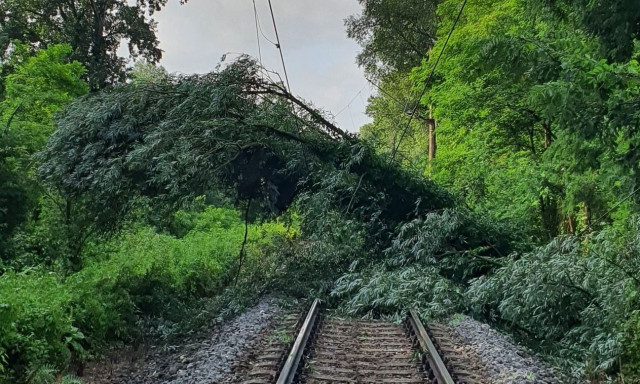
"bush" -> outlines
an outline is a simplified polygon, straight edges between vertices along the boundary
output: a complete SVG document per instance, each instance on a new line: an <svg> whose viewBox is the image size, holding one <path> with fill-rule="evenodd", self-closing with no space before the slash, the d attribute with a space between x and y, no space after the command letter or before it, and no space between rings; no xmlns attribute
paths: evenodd
<svg viewBox="0 0 640 384"><path fill-rule="evenodd" d="M495 249L506 246L506 239L498 239L495 230L467 211L451 209L432 212L403 224L398 228L390 246L384 251L382 260L360 259L351 266L351 271L339 279L332 294L343 300L343 309L350 314L367 314L372 316L387 315L400 315L409 308L417 308L426 319L445 315L464 309L463 294L469 278L485 272L495 265L497 255Z"/></svg>
<svg viewBox="0 0 640 384"><path fill-rule="evenodd" d="M335 191L321 185L318 192L301 194L297 200L294 208L288 211L288 220L293 229L289 236L281 237L276 244L277 251L270 253L277 257L270 263L275 265L271 286L276 290L297 297L316 297L327 301L331 300L330 293L337 279L349 270L349 265L356 259L366 255L371 243L366 244L366 225L337 208ZM337 185L336 180L344 177L345 173L338 172L334 174L329 173L324 182Z"/></svg>
<svg viewBox="0 0 640 384"><path fill-rule="evenodd" d="M528 253L510 256L505 265L492 274L478 278L472 284L467 294L477 313L499 318L506 321L515 329L523 333L541 346L578 370L594 373L605 370L614 371L620 368L620 362L628 367L638 366L638 316L640 284L640 220L634 217L626 227L621 228L611 227L583 241L571 236L556 238L548 244Z"/></svg>
<svg viewBox="0 0 640 384"><path fill-rule="evenodd" d="M19 372L24 371L33 366L52 364L59 368L65 367L69 362L72 351L81 351L78 342L83 338L82 334L73 324L73 319L69 311L73 297L72 289L59 282L54 274L48 274L41 271L34 271L30 273L15 274L10 272L0 277L0 355L3 362L1 370L6 379L12 377L13 371Z"/></svg>
<svg viewBox="0 0 640 384"><path fill-rule="evenodd" d="M220 295L236 275L236 261L244 235L244 224L237 211L210 207L203 212L191 216L189 228L181 239L156 232L149 227L134 228L113 243L114 253L104 259L91 262L80 272L66 277L39 268L17 273L9 272L0 277L0 381L14 382L26 379L27 372L42 372L40 368L50 366L59 371L65 369L72 361L83 361L99 354L115 342L130 342L141 334L141 324L152 324L171 333L175 324L189 321L192 315L206 306L203 300ZM273 237L284 236L286 229L278 222L250 226L245 258L249 264L261 259L264 249L273 242ZM241 279L251 280L250 274L242 273Z"/></svg>
<svg viewBox="0 0 640 384"><path fill-rule="evenodd" d="M640 380L640 308L632 311L627 321L622 324L623 338L622 343L624 347L622 358L622 372L626 377L635 376L636 379Z"/></svg>

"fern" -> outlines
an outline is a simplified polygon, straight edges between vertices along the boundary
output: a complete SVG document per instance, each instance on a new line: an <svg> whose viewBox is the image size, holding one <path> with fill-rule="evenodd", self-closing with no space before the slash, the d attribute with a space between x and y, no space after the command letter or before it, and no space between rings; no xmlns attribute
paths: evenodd
<svg viewBox="0 0 640 384"><path fill-rule="evenodd" d="M56 378L57 369L50 365L44 365L29 369L27 373L27 384L52 384L55 382Z"/></svg>
<svg viewBox="0 0 640 384"><path fill-rule="evenodd" d="M81 379L80 379L75 376L71 375L66 375L62 377L59 384L83 384Z"/></svg>

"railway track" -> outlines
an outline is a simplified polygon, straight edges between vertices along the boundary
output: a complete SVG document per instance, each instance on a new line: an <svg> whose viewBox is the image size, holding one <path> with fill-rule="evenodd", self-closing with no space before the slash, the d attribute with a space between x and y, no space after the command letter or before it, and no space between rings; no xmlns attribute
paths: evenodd
<svg viewBox="0 0 640 384"><path fill-rule="evenodd" d="M287 324L296 336L288 343L266 346L244 384L281 384L304 383L308 384L351 383L357 384L374 383L414 384L421 383L444 384L482 384L486 383L478 369L444 327L436 325L424 326L415 311L410 311L403 324L372 321L346 320L325 316L321 313L320 302L316 299L305 314L299 318L292 328L292 320Z"/></svg>

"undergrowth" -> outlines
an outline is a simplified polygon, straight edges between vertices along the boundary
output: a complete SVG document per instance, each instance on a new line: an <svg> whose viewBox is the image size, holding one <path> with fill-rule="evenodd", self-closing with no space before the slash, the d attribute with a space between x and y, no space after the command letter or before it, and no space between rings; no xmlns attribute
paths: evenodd
<svg viewBox="0 0 640 384"><path fill-rule="evenodd" d="M123 343L138 342L142 336L151 334L163 338L215 322L240 310L264 290L266 278L272 267L264 252L277 238L286 236L288 232L284 225L275 222L251 225L246 249L247 267L238 278L236 261L244 235L244 224L236 210L211 207L196 215L179 214L177 218L187 230L181 238L158 232L148 227L135 227L113 242L114 252L103 260L90 262L80 272L66 276L40 268L29 269L21 272L7 272L0 277L0 382L34 381L29 378L36 374L43 377L49 368L57 372L99 356L109 347Z"/></svg>
<svg viewBox="0 0 640 384"><path fill-rule="evenodd" d="M640 347L638 335L638 316L640 285L640 218L633 216L625 226L612 226L581 241L575 237L560 237L527 253L512 255L504 260L505 265L492 273L473 280L466 295L476 314L497 318L507 322L514 330L535 341L538 347L556 356L559 362L575 371L596 375L600 372L620 372L637 375Z"/></svg>
<svg viewBox="0 0 640 384"><path fill-rule="evenodd" d="M301 256L289 268L302 273L299 283L303 291L318 295L349 316L400 319L408 308L415 308L428 320L465 312L508 329L576 377L597 380L622 374L627 382L637 379L640 344L640 279L640 218L632 216L580 238L572 236L558 237L546 244L535 247L504 224L496 224L490 217L458 208L414 212L415 217L391 226L389 222L377 220L375 198L370 206L349 212L335 204L345 190L324 185L317 194L303 198L301 226L303 240L296 253ZM373 234L384 231L387 241Z"/></svg>

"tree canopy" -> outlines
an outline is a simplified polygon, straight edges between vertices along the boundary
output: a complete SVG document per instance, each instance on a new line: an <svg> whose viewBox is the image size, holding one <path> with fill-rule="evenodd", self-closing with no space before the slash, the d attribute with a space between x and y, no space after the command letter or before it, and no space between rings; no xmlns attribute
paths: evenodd
<svg viewBox="0 0 640 384"><path fill-rule="evenodd" d="M358 63L370 74L378 77L392 70L406 71L419 64L422 59L426 56L435 42L436 25L436 12L437 0L413 0L409 1L387 0L358 0L363 8L362 14L350 17L345 21L348 36L360 44L363 49L357 58Z"/></svg>
<svg viewBox="0 0 640 384"><path fill-rule="evenodd" d="M161 65L153 14L166 6L167 0L6 0L0 3L0 214L0 381L19 382L37 377L51 383L77 362L81 374L83 361L150 331L165 336L193 321L216 321L267 291L322 298L329 305L354 316L401 318L407 308L415 308L426 321L462 312L498 325L550 356L577 379L621 376L629 383L640 367L640 34L640 13L635 0L409 0L359 0L363 12L346 20L347 35L363 47L356 60L379 92L368 100L367 112L372 119L357 135L342 131L325 113L269 77L272 73L246 55L202 75L170 75ZM129 44L130 55L138 60L129 69L117 52L121 43Z"/></svg>
<svg viewBox="0 0 640 384"><path fill-rule="evenodd" d="M64 43L72 45L71 59L81 62L87 69L87 74L90 87L95 90L116 82L123 81L125 76L125 60L118 56L118 49L123 41L127 42L130 54L133 58L140 56L152 63L158 62L162 56L162 52L158 47L159 42L156 36L156 25L151 16L165 5L168 0L141 0L134 3L124 0L5 0L0 5L0 13L4 16L0 23L0 29L11 40L18 40L31 45L35 48Z"/></svg>
<svg viewBox="0 0 640 384"><path fill-rule="evenodd" d="M329 122L321 113L287 92L282 85L262 80L260 67L252 60L243 58L223 69L203 76L168 78L164 81L135 83L121 86L100 94L86 96L66 109L42 156L40 171L44 180L68 196L85 196L90 202L89 211L100 212L98 225L118 223L137 196L149 198L161 205L176 205L212 190L224 190L235 199L252 199L274 212L285 210L300 191L317 188L330 169L341 169L353 174L348 178L360 181L358 189L340 191L338 204L352 210L367 209L371 197L383 193L382 215L400 221L415 209L451 205L453 200L435 185L415 179L395 165L390 165L364 145ZM424 203L412 205L420 197Z"/></svg>
<svg viewBox="0 0 640 384"><path fill-rule="evenodd" d="M72 48L67 45L54 45L32 57L14 57L16 68L5 80L6 85L5 98L0 104L0 172L2 176L0 180L0 245L12 231L26 219L37 198L37 188L34 188L34 166L31 156L41 149L54 130L53 117L75 98L87 92L89 87L81 78L85 71L84 67L78 62L69 62L68 57ZM20 56L19 48L13 56Z"/></svg>

